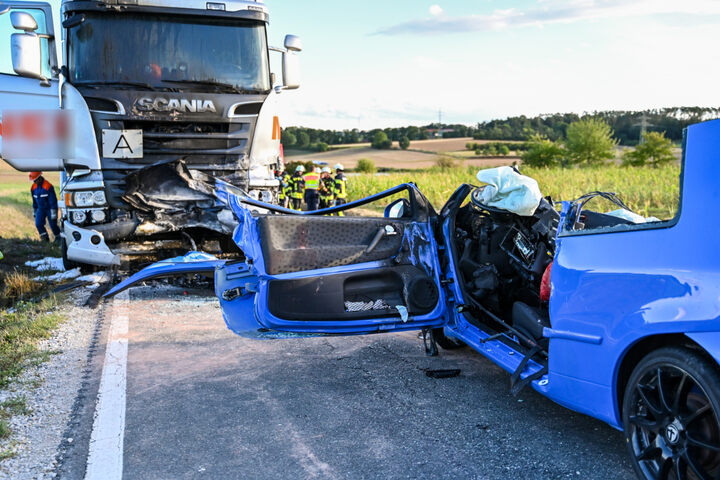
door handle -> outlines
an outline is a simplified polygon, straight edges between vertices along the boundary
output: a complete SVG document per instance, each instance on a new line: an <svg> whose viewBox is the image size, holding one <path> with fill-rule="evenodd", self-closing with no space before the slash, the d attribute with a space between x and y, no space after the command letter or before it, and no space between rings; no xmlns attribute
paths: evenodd
<svg viewBox="0 0 720 480"><path fill-rule="evenodd" d="M385 225L384 227L380 227L366 249L364 253L367 254L371 253L377 246L384 236L389 236L396 235L397 231L395 230L394 226L390 225Z"/></svg>

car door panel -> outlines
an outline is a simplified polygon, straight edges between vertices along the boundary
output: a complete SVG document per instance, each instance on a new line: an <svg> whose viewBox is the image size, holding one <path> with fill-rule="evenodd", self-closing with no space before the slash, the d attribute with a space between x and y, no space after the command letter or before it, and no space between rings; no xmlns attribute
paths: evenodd
<svg viewBox="0 0 720 480"><path fill-rule="evenodd" d="M414 266L398 266L365 271L282 280L273 280L268 283L268 303L270 313L278 318L301 321L334 319L341 320L394 316L401 317L402 315L397 306L406 307L409 315L420 315L430 313L437 302L439 293L433 281L426 273Z"/></svg>

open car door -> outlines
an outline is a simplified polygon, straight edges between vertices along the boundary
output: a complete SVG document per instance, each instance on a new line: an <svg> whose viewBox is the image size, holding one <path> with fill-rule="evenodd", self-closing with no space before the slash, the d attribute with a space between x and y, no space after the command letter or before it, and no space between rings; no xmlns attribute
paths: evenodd
<svg viewBox="0 0 720 480"><path fill-rule="evenodd" d="M239 223L233 238L246 255L245 262L218 262L215 266L215 287L227 326L237 334L253 337L278 337L313 334L363 334L444 326L447 317L445 295L441 287L439 258L433 230L436 215L430 204L414 185L406 184L356 202L316 212L296 212L229 194L227 201ZM326 215L342 209L346 210L402 192L407 197L395 201L386 210L386 217ZM188 273L190 266L180 261L153 265L109 291L109 296L144 278ZM272 212L258 215L248 210L248 202ZM206 258L199 269L208 269Z"/></svg>
<svg viewBox="0 0 720 480"><path fill-rule="evenodd" d="M61 157L52 149L58 141L57 134L57 122L61 120L58 81L52 79L58 66L51 5L45 2L0 1L0 157L17 169L25 171L40 170L61 170L63 163Z"/></svg>

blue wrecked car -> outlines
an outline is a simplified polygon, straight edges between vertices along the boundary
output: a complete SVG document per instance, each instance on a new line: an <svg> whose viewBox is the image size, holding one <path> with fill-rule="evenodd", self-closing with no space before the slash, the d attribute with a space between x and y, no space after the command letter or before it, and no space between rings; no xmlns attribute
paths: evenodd
<svg viewBox="0 0 720 480"><path fill-rule="evenodd" d="M673 220L637 222L627 215L600 213L589 208L590 199L603 198L629 214L621 200L611 193L595 192L556 208L549 199L538 198L531 214L521 214L489 204L486 188L462 184L437 213L415 185L408 183L341 207L302 213L259 202L219 181L198 179L232 210L238 223L233 238L246 256L244 261L220 260L198 253L153 264L110 290L109 296L149 278L196 273L212 275L227 327L239 335L257 338L279 338L310 335L351 335L423 329L430 354L436 346L455 348L468 345L510 373L512 393L528 386L567 408L595 417L623 431L637 476L650 479L720 478L720 264L718 228L712 218L720 203L720 120L690 126L685 133L680 208ZM328 216L383 199L388 203L384 217Z"/></svg>

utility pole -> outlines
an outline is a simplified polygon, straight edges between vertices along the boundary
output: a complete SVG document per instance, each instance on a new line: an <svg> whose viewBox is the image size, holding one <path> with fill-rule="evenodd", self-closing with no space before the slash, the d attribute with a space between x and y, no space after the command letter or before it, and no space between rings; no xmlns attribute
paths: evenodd
<svg viewBox="0 0 720 480"><path fill-rule="evenodd" d="M639 143L643 143L643 137L647 131L648 127L652 127L655 125L650 124L647 114L643 112L640 118L640 122L632 126L640 127L640 132Z"/></svg>

